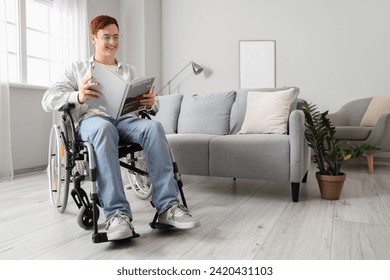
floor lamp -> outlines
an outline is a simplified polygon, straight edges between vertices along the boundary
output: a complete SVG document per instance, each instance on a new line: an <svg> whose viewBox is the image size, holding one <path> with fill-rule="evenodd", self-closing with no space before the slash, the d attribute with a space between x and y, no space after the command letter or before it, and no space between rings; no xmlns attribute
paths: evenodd
<svg viewBox="0 0 390 280"><path fill-rule="evenodd" d="M203 69L203 67L196 63L192 61L191 61L184 67L171 79L157 92L157 95L163 91L168 85L169 89L169 96L171 93L170 85L173 80L189 66L192 65L192 68L195 75L202 73Z"/></svg>

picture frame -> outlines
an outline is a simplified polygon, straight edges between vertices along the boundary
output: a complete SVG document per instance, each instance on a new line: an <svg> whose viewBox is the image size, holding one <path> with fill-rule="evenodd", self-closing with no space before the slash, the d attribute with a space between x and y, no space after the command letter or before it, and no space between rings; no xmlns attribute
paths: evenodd
<svg viewBox="0 0 390 280"><path fill-rule="evenodd" d="M276 87L276 40L239 40L239 80L240 88L272 88Z"/></svg>

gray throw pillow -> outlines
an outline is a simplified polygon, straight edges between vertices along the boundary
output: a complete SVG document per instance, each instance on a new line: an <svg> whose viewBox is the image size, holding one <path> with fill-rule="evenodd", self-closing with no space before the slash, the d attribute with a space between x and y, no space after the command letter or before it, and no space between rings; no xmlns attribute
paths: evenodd
<svg viewBox="0 0 390 280"><path fill-rule="evenodd" d="M159 110L155 116L151 116L152 119L160 122L162 125L166 134L172 134L177 133L177 129L178 117L180 112L180 108L183 97L183 95L170 95L166 96L158 96L159 102Z"/></svg>
<svg viewBox="0 0 390 280"><path fill-rule="evenodd" d="M210 134L223 135L229 133L230 125L230 114L231 108L236 96L235 91L230 91L228 92L205 94L192 94L184 95L181 106L181 110L178 122L178 133L187 134Z"/></svg>

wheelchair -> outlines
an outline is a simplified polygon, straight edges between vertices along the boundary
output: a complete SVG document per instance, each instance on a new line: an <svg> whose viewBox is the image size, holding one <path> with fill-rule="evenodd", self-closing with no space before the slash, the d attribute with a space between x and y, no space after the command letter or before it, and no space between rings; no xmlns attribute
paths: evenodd
<svg viewBox="0 0 390 280"><path fill-rule="evenodd" d="M96 189L96 169L93 146L89 143L77 139L76 131L73 119L71 115L71 111L76 105L69 103L59 109L62 114L59 124L54 124L51 129L49 142L48 165L49 192L51 203L60 213L64 212L67 206L69 194L70 193L75 203L79 209L76 219L79 226L84 229L93 229L92 239L93 243L109 242L106 232L99 232L98 225L98 221L100 214L99 207L99 201ZM118 148L118 159L121 167L125 169L130 186L138 197L142 199L146 199L150 197L153 189L143 157L143 151L141 145L134 143L126 145L120 145ZM183 185L177 165L171 150L171 155L175 179L179 188L182 204L187 208L187 204L184 196ZM173 226L157 223L158 213L156 212L153 219L149 224L153 229L163 229L172 227ZM88 181L90 186L89 197L85 190L80 186L83 181ZM139 116L150 119L148 111L141 111ZM141 236L133 231L132 239ZM69 191L70 185L73 185L73 189Z"/></svg>

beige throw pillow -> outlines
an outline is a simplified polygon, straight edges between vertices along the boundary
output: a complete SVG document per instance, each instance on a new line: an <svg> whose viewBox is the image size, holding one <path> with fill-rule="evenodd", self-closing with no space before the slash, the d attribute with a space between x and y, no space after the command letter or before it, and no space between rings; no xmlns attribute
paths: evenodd
<svg viewBox="0 0 390 280"><path fill-rule="evenodd" d="M247 103L247 107L243 124L238 134L254 134L258 133L267 134L283 134L287 132L287 122L291 104L294 98L293 89L270 92L248 92Z"/></svg>
<svg viewBox="0 0 390 280"><path fill-rule="evenodd" d="M376 123L382 114L386 112L390 112L390 96L374 96L371 101L361 121L361 126L375 126Z"/></svg>

